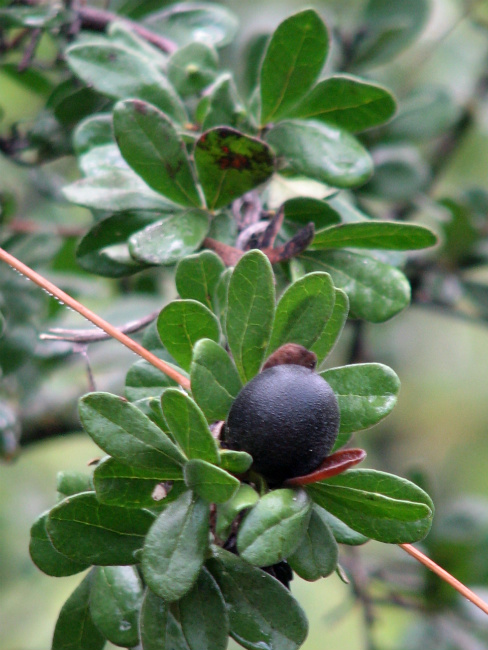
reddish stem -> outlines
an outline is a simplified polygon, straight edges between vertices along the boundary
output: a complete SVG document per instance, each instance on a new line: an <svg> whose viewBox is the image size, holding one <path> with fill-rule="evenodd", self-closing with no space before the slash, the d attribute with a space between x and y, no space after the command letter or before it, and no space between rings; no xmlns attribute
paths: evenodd
<svg viewBox="0 0 488 650"><path fill-rule="evenodd" d="M140 356L178 383L188 391L190 388L190 382L187 378L172 367L106 321L90 310L42 276L10 254L0 247L0 260L2 260L34 282L36 284L54 296L111 336Z"/></svg>

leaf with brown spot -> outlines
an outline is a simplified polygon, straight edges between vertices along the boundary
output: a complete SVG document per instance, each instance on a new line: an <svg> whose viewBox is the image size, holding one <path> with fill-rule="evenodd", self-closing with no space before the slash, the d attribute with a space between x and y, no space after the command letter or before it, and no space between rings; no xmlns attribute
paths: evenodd
<svg viewBox="0 0 488 650"><path fill-rule="evenodd" d="M263 142L258 139L247 136L233 129L226 127L217 127L202 134L197 142L195 152L195 161L200 182L204 192L208 208L215 209L222 207L269 179L274 170L274 159L270 148Z"/></svg>

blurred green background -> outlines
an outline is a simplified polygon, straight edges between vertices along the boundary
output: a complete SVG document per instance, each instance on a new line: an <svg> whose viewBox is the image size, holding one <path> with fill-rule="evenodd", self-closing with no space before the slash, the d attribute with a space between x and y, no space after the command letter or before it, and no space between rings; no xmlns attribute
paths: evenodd
<svg viewBox="0 0 488 650"><path fill-rule="evenodd" d="M452 318L438 310L416 306L383 325L366 325L367 353L371 360L389 364L403 382L398 405L385 423L361 435L356 442L368 450L367 466L407 476L418 469L426 473L439 514L452 501L471 495L488 500L488 326ZM55 502L55 478L58 470L89 470L87 463L100 452L81 432L27 446L13 463L0 465L0 649L5 650L48 650L58 610L81 577L77 576L55 580L40 573L28 556L29 529L35 517ZM463 105L488 58L488 32L467 19L469 11L484 11L488 16L488 2L462 2L458 0L434 0L429 21L418 42L389 65L378 66L371 76L396 91L400 99L411 89L424 84L441 86L451 93L459 105ZM308 613L311 629L303 650L338 648L354 650L365 647L363 613L348 587L335 575L312 585L295 580L291 588ZM488 190L488 105L480 107L479 118L470 129L430 195L450 196L476 185ZM38 181L33 184L32 173L15 167L0 156L0 188L15 195L21 216L40 220L48 209L51 222L86 225L91 220L87 210L55 204L44 197ZM46 374L30 410L33 422L40 407L48 403L55 413L64 408L73 409L77 397L87 390L86 370L81 357L73 357L62 367ZM230 63L238 58L239 48L256 29L270 30L302 2L250 0L246 3L229 0L228 4L241 18L240 40L225 53ZM95 310L122 323L127 315L146 313L159 304L155 297L128 299L126 304L111 308L111 281L79 276L72 282ZM93 345L90 356L98 389L121 390L123 373L135 359L115 343ZM6 111L0 128L15 120L31 121L44 102L0 70L0 102ZM382 648L392 648L413 615L390 608L381 610L377 637ZM372 564L394 565L405 557L402 550L372 542L358 552ZM312 3L326 15L333 11L347 23L360 10L361 2L335 0ZM346 329L342 342L330 361L331 366L345 362L352 331ZM85 327L76 314L61 314L66 325ZM64 177L77 174L72 160L61 170ZM106 362L117 357L116 368Z"/></svg>

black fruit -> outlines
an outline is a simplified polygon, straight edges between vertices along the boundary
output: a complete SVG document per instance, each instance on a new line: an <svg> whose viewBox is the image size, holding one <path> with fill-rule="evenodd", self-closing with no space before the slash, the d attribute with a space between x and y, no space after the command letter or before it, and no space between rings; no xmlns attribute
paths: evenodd
<svg viewBox="0 0 488 650"><path fill-rule="evenodd" d="M230 449L246 451L254 457L253 469L260 473L272 483L280 483L287 479L307 474L315 470L330 452L338 434L340 415L337 400L329 384L319 375L306 367L295 365L280 365L265 370L249 382L239 393L230 410L225 429L225 443Z"/></svg>

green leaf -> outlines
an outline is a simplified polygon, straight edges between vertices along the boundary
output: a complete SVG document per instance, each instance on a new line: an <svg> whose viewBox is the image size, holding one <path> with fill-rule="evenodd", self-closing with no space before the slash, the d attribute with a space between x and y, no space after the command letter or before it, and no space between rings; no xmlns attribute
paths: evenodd
<svg viewBox="0 0 488 650"><path fill-rule="evenodd" d="M165 71L168 59L167 54L137 34L129 23L125 23L122 19L110 23L107 27L107 33L111 41L135 52L139 54L145 58L159 69Z"/></svg>
<svg viewBox="0 0 488 650"><path fill-rule="evenodd" d="M300 543L309 523L312 505L306 493L301 489L278 489L270 492L261 498L245 517L240 526L237 538L237 546L240 556L249 563L260 566L268 566L279 562L291 555Z"/></svg>
<svg viewBox="0 0 488 650"><path fill-rule="evenodd" d="M181 465L185 460L184 456L170 440L166 434L134 405L114 395L102 392L85 395L80 401L79 412L82 425L95 442L107 453L123 463L145 468L158 470L161 479L171 480L181 478L182 474Z"/></svg>
<svg viewBox="0 0 488 650"><path fill-rule="evenodd" d="M227 268L223 273L218 283L217 284L215 298L215 311L219 318L224 335L226 336L226 325L228 305L228 289L233 272L233 268Z"/></svg>
<svg viewBox="0 0 488 650"><path fill-rule="evenodd" d="M168 387L175 386L176 382L168 377L168 376L148 362L144 360L140 360L132 365L126 376L125 383L125 394L128 400L134 402L145 398L154 397L160 397L164 389Z"/></svg>
<svg viewBox="0 0 488 650"><path fill-rule="evenodd" d="M57 473L56 482L56 488L59 493L64 496L70 496L81 492L93 490L93 485L92 476L83 472L73 471L62 471Z"/></svg>
<svg viewBox="0 0 488 650"><path fill-rule="evenodd" d="M259 501L259 495L251 486L245 483L241 483L238 490L234 496L226 502L218 506L217 511L216 533L221 539L225 541L231 533L231 524L240 512L253 506Z"/></svg>
<svg viewBox="0 0 488 650"><path fill-rule="evenodd" d="M234 200L268 180L274 171L274 159L271 151L267 144L257 138L253 138L228 127L218 127L203 133L197 141L194 156L200 182L204 192L208 208L212 210L226 206Z"/></svg>
<svg viewBox="0 0 488 650"><path fill-rule="evenodd" d="M149 188L144 181L131 170L113 169L101 173L94 177L84 178L64 187L62 191L68 201L90 208L115 212L135 210L142 210L167 211L176 207L163 197Z"/></svg>
<svg viewBox="0 0 488 650"><path fill-rule="evenodd" d="M116 99L136 98L153 104L178 123L185 123L187 118L185 109L174 89L164 75L147 59L134 51L122 46L107 42L98 41L70 46L65 53L68 64L75 74L81 78L88 86L107 96Z"/></svg>
<svg viewBox="0 0 488 650"><path fill-rule="evenodd" d="M327 370L320 374L331 386L338 400L341 416L339 433L350 433L368 428L379 422L389 414L395 406L400 388L400 382L397 374L386 365L375 363L367 363L363 364L355 364Z"/></svg>
<svg viewBox="0 0 488 650"><path fill-rule="evenodd" d="M362 21L365 35L359 43L353 57L353 64L373 66L391 61L400 52L415 41L426 22L430 12L430 3L426 0L410 0L408 7L403 0L368 0Z"/></svg>
<svg viewBox="0 0 488 650"><path fill-rule="evenodd" d="M136 99L129 99L116 104L113 115L115 136L121 152L125 160L143 179L151 188L178 204L185 206L201 206L201 199L196 184L194 173L187 155L185 146L172 123L165 114L150 104Z"/></svg>
<svg viewBox="0 0 488 650"><path fill-rule="evenodd" d="M97 147L115 144L113 133L113 126L112 115L109 113L100 113L91 116L82 121L75 130L73 136L73 145L78 157Z"/></svg>
<svg viewBox="0 0 488 650"><path fill-rule="evenodd" d="M349 310L349 301L346 293L340 289L336 289L334 307L332 313L326 322L319 337L310 349L317 355L317 360L319 366L332 350L340 336L346 322Z"/></svg>
<svg viewBox="0 0 488 650"><path fill-rule="evenodd" d="M307 491L314 501L340 519L354 530L373 539L387 543L413 543L424 538L431 526L434 509L431 499L421 488L406 480L396 476L372 470L349 470L335 477L307 486Z"/></svg>
<svg viewBox="0 0 488 650"><path fill-rule="evenodd" d="M331 574L337 566L338 552L337 544L326 519L322 514L324 510L315 506L312 511L307 530L298 547L287 560L293 570L303 579L309 581L314 581Z"/></svg>
<svg viewBox="0 0 488 650"><path fill-rule="evenodd" d="M244 382L249 381L259 370L271 335L275 301L274 278L272 268L268 259L261 251L253 250L247 253L240 259L233 272L230 281L228 291L228 305L226 317L226 328L228 343L240 375Z"/></svg>
<svg viewBox="0 0 488 650"><path fill-rule="evenodd" d="M201 303L194 300L175 300L166 305L160 313L157 323L158 332L163 344L174 358L185 370L189 370L195 344L201 339L209 339L218 342L220 337L220 327L217 319L211 311Z"/></svg>
<svg viewBox="0 0 488 650"><path fill-rule="evenodd" d="M38 517L32 526L30 532L30 538L29 551L31 558L38 568L48 575L58 577L73 575L88 568L90 564L75 561L57 551L53 545L47 533L46 526L47 518L49 513L47 512Z"/></svg>
<svg viewBox="0 0 488 650"><path fill-rule="evenodd" d="M188 4L179 4L150 15L143 22L150 30L169 38L181 47L196 41L202 42L209 46L220 47L230 44L233 40L238 28L238 18L226 7L210 3L199 2Z"/></svg>
<svg viewBox="0 0 488 650"><path fill-rule="evenodd" d="M223 469L207 462L196 458L185 464L184 471L185 481L187 486L207 502L212 503L224 503L234 496L240 484L239 480Z"/></svg>
<svg viewBox="0 0 488 650"><path fill-rule="evenodd" d="M142 547L146 533L154 520L153 515L148 511L111 506L99 503L94 492L85 492L65 499L50 511L46 526L47 532L55 548L61 553L78 562L101 565L127 565L136 563L134 552Z"/></svg>
<svg viewBox="0 0 488 650"><path fill-rule="evenodd" d="M323 68L328 51L328 35L325 25L315 10L307 9L291 16L283 21L274 32L266 50L262 64L260 78L261 106L261 125L276 121L290 113L290 111L312 86Z"/></svg>
<svg viewBox="0 0 488 650"><path fill-rule="evenodd" d="M267 351L268 355L285 343L297 343L310 350L320 339L325 325L332 313L335 299L335 290L330 276L326 273L310 273L290 285L282 295L277 305L270 342Z"/></svg>
<svg viewBox="0 0 488 650"><path fill-rule="evenodd" d="M58 21L58 15L61 20L64 13L59 5L37 6L20 7L16 6L10 7L0 10L0 18L5 27L24 27L34 29L46 28L50 26L55 26Z"/></svg>
<svg viewBox="0 0 488 650"><path fill-rule="evenodd" d="M314 505L314 510L317 508L320 513L322 519L327 523L333 534L336 541L341 544L351 545L352 546L361 545L369 541L369 538L357 532L348 526L342 521L320 506Z"/></svg>
<svg viewBox="0 0 488 650"><path fill-rule="evenodd" d="M77 260L81 267L90 272L107 277L124 277L144 269L147 265L137 261L129 255L128 239L131 235L157 220L161 215L156 212L122 212L113 215L96 223L80 241L76 251Z"/></svg>
<svg viewBox="0 0 488 650"><path fill-rule="evenodd" d="M171 265L177 262L200 247L208 232L209 226L208 215L202 210L195 209L184 212L180 212L150 225L136 233L129 238L129 246L130 254L137 260L148 264Z"/></svg>
<svg viewBox="0 0 488 650"><path fill-rule="evenodd" d="M92 618L89 605L90 595L90 588L92 575L90 572L70 596L61 609L55 628L52 645L52 650L102 650L106 641L95 625Z"/></svg>
<svg viewBox="0 0 488 650"><path fill-rule="evenodd" d="M207 91L210 94L203 98L199 109L203 110L202 119L202 130L206 131L215 127L226 125L238 129L247 126L247 115L245 107L238 93L234 79L230 74L224 74L213 84L212 88Z"/></svg>
<svg viewBox="0 0 488 650"><path fill-rule="evenodd" d="M191 650L188 645L180 626L171 612L169 603L160 598L155 594L151 590L147 589L143 601L140 618L140 633L143 650L181 650Z"/></svg>
<svg viewBox="0 0 488 650"><path fill-rule="evenodd" d="M132 508L154 507L157 503L152 496L154 490L158 483L163 480L160 472L156 469L145 469L133 466L125 465L109 456L100 462L94 471L94 481L97 499L103 504Z"/></svg>
<svg viewBox="0 0 488 650"><path fill-rule="evenodd" d="M363 184L371 175L373 171L373 163L371 157L356 138L343 129L317 121L309 121L290 120L281 122L272 128L266 135L266 139L274 148L286 167L296 173L339 188L350 188Z"/></svg>
<svg viewBox="0 0 488 650"><path fill-rule="evenodd" d="M204 250L197 254L187 256L180 261L176 269L175 281L177 290L181 298L197 300L207 307L212 310L214 292L221 275L225 269L224 264L219 256L212 251Z"/></svg>
<svg viewBox="0 0 488 650"><path fill-rule="evenodd" d="M378 221L372 221L337 225L317 231L310 248L315 249L340 248L346 247L394 250L416 250L436 245L437 238L431 230L425 227L412 224Z"/></svg>
<svg viewBox="0 0 488 650"><path fill-rule="evenodd" d="M366 130L384 123L394 115L396 108L396 103L394 98L386 89L379 85L348 75L336 75L319 82L303 100L290 112L290 117L317 120L340 127L350 132L354 133Z"/></svg>
<svg viewBox="0 0 488 650"><path fill-rule="evenodd" d="M167 74L170 81L182 97L197 94L206 88L216 78L218 67L218 58L217 54L213 48L201 42L194 42L187 45L173 53L168 62Z"/></svg>
<svg viewBox="0 0 488 650"><path fill-rule="evenodd" d="M373 322L383 322L391 318L408 306L410 299L410 285L404 274L396 268L368 256L358 254L348 251L308 251L299 257L308 272L318 270L330 273L336 287L343 289L349 297L351 316L360 318Z"/></svg>
<svg viewBox="0 0 488 650"><path fill-rule="evenodd" d="M164 416L174 437L185 454L190 459L201 459L216 464L220 464L220 459L217 444L211 433L204 415L198 406L187 394L176 388L169 388L163 394L161 400Z"/></svg>
<svg viewBox="0 0 488 650"><path fill-rule="evenodd" d="M341 215L325 201L313 198L305 197L297 197L285 201L283 205L285 219L299 224L305 225L312 221L316 229L324 228L341 222Z"/></svg>
<svg viewBox="0 0 488 650"><path fill-rule="evenodd" d="M207 561L206 565L216 579L226 603L229 617L231 637L248 650L297 650L306 638L308 627L306 616L287 588L260 569L250 565L241 558L225 550L213 547L214 557Z"/></svg>
<svg viewBox="0 0 488 650"><path fill-rule="evenodd" d="M208 504L199 498L195 499L190 491L187 491L165 509L154 523L147 535L142 557L142 569L145 581L152 591L169 602L177 600L190 590L197 579L206 554L208 542L209 510Z"/></svg>
<svg viewBox="0 0 488 650"><path fill-rule="evenodd" d="M176 605L182 630L190 650L226 650L228 641L229 625L225 603L219 588L215 580L205 567L203 566L196 583L192 588Z"/></svg>
<svg viewBox="0 0 488 650"><path fill-rule="evenodd" d="M137 570L129 566L110 566L108 567L96 567L93 574L90 596L90 611L94 622L105 638L115 645L132 648L139 643L138 620L143 598L143 586Z"/></svg>
<svg viewBox="0 0 488 650"><path fill-rule="evenodd" d="M215 342L209 339L202 339L194 346L190 372L192 393L195 400L204 413L209 422L220 420L225 420L232 404L242 387L238 372L235 365L227 352Z"/></svg>
<svg viewBox="0 0 488 650"><path fill-rule="evenodd" d="M243 474L251 467L253 460L251 455L246 452L227 449L221 449L220 452L221 467L227 471L234 474Z"/></svg>

